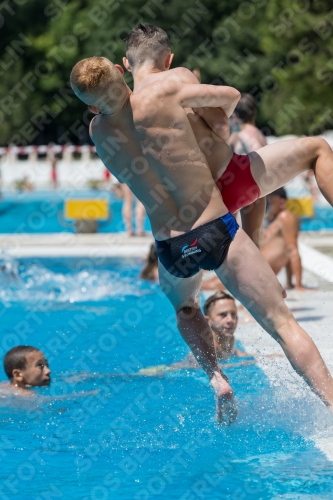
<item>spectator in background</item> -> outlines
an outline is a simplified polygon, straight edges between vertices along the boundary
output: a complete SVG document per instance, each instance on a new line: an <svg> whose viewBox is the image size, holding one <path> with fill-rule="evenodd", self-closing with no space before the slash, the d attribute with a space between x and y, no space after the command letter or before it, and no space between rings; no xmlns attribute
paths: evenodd
<svg viewBox="0 0 333 500"><path fill-rule="evenodd" d="M122 215L126 230L128 236L145 236L144 226L145 216L145 209L142 203L134 196L132 192L126 184L121 184L121 187L123 195L123 200ZM134 231L133 226L133 203L134 199L136 202L136 232Z"/></svg>
<svg viewBox="0 0 333 500"><path fill-rule="evenodd" d="M267 213L268 226L264 229L262 238L261 251L276 275L285 265L287 270L287 288L292 288L292 277L295 276L295 290L304 291L305 289L302 285L302 266L297 243L299 230L298 220L286 207L287 196L284 188L280 188L268 195L269 202L268 215Z"/></svg>
<svg viewBox="0 0 333 500"><path fill-rule="evenodd" d="M153 242L150 247L149 253L146 260L145 264L140 274L140 278L145 280L152 281L159 281L158 266L158 259L155 245Z"/></svg>
<svg viewBox="0 0 333 500"><path fill-rule="evenodd" d="M242 95L231 118L231 124L233 131L230 136L228 143L236 154L247 154L252 151L255 151L267 145L265 137L260 130L256 127L255 122L257 110L257 106L255 100L251 94L242 94Z"/></svg>
<svg viewBox="0 0 333 500"><path fill-rule="evenodd" d="M51 164L51 173L50 184L52 189L57 189L58 185L57 165L59 161L59 158L54 154L52 154L49 156L49 160Z"/></svg>

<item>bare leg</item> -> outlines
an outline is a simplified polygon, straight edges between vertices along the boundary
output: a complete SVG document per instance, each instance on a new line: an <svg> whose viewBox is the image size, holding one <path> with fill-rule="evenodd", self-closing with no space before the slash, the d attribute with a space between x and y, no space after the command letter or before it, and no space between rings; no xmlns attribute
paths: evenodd
<svg viewBox="0 0 333 500"><path fill-rule="evenodd" d="M191 350L197 360L208 376L215 393L216 398L217 418L219 422L225 421L229 424L236 416L236 408L232 390L229 384L219 368L214 345L212 332L200 309L199 296L202 279L202 271L191 278L183 279L177 278L168 273L162 264L159 261L159 269L160 283L163 291L167 296L174 307L176 311L178 327L183 338Z"/></svg>
<svg viewBox="0 0 333 500"><path fill-rule="evenodd" d="M308 384L313 391L320 397L333 413L333 380L316 346L309 336L298 324L282 298L281 293L281 287L272 270L252 241L239 229L230 247L226 260L216 272L228 289L251 313L262 327L280 344L294 369Z"/></svg>
<svg viewBox="0 0 333 500"><path fill-rule="evenodd" d="M333 206L333 152L327 142L323 139L315 137L306 137L304 138L294 139L278 142L264 147L255 152L250 153L251 167L252 174L261 191L261 197L284 185L301 173L311 169L313 170L320 190L328 202Z"/></svg>
<svg viewBox="0 0 333 500"><path fill-rule="evenodd" d="M145 234L144 228L145 212L146 214L145 209L143 204L137 199L136 200L136 231L138 236L144 236Z"/></svg>
<svg viewBox="0 0 333 500"><path fill-rule="evenodd" d="M123 219L126 229L128 236L133 236L132 215L133 194L132 193L128 186L124 184L122 184L122 188L124 195L124 199L123 203L122 212Z"/></svg>
<svg viewBox="0 0 333 500"><path fill-rule="evenodd" d="M285 266L286 270L286 288L291 288L293 287L292 280L293 275L291 266L290 259Z"/></svg>

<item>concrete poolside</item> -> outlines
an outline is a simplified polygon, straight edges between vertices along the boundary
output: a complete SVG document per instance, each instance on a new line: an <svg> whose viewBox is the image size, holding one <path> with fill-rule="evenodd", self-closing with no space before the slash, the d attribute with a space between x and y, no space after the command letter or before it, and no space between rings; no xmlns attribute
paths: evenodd
<svg viewBox="0 0 333 500"><path fill-rule="evenodd" d="M129 237L124 233L75 234L68 232L61 233L39 234L0 234L0 248L9 255L15 257L92 257L143 257L147 254L150 245L154 240L152 236L138 237Z"/></svg>

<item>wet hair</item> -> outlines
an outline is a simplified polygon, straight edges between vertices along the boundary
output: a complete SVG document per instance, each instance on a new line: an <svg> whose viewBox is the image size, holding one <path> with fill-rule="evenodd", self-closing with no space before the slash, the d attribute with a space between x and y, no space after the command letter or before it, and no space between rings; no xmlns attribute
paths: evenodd
<svg viewBox="0 0 333 500"><path fill-rule="evenodd" d="M133 28L126 40L126 56L128 59L131 66L134 66L139 63L141 64L148 60L153 61L158 66L165 55L171 52L171 47L170 40L166 32L162 29L156 26L141 23Z"/></svg>
<svg viewBox="0 0 333 500"><path fill-rule="evenodd" d="M246 123L250 123L254 121L256 115L257 107L256 102L254 98L251 94L242 94L240 99L235 109L235 113L241 122Z"/></svg>
<svg viewBox="0 0 333 500"><path fill-rule="evenodd" d="M27 362L26 357L29 353L40 350L36 348L31 346L17 346L8 351L4 359L4 370L8 378L12 380L13 376L12 373L14 369L25 370Z"/></svg>
<svg viewBox="0 0 333 500"><path fill-rule="evenodd" d="M282 187L279 188L270 193L271 195L275 195L278 196L283 199L287 200L288 197L287 196L286 190Z"/></svg>
<svg viewBox="0 0 333 500"><path fill-rule="evenodd" d="M213 304L217 301L227 299L227 300L231 300L235 302L235 299L229 294L223 291L217 291L217 292L210 296L206 301L204 305L204 313L206 316L209 315L209 312Z"/></svg>
<svg viewBox="0 0 333 500"><path fill-rule="evenodd" d="M122 75L112 62L106 58L102 57L91 57L79 61L73 68L70 77L70 83L75 93L81 100L87 104L97 105L105 100L106 101L116 102L125 88L125 83Z"/></svg>
<svg viewBox="0 0 333 500"><path fill-rule="evenodd" d="M155 245L156 244L152 243L150 249L146 262L140 274L140 278L147 280L152 280L155 278L154 271L158 266L158 259Z"/></svg>

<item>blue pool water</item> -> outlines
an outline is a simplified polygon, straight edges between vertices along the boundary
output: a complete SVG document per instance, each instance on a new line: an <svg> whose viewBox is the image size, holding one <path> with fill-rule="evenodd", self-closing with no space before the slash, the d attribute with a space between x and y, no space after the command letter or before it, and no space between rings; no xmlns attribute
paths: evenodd
<svg viewBox="0 0 333 500"><path fill-rule="evenodd" d="M66 232L74 232L73 225L70 221L64 220L64 199L73 197L92 198L104 198L108 199L112 216L110 221L100 223L99 232L112 232L125 231L125 227L123 223L121 214L122 204L122 200L115 197L112 193L105 191L87 191L67 193L61 191L57 192L38 192L15 194L4 193L3 197L0 200L0 233L43 233ZM300 225L302 231L316 231L333 229L333 209L329 207L315 206L315 218L301 218ZM148 218L145 219L145 229L150 231L150 226Z"/></svg>
<svg viewBox="0 0 333 500"><path fill-rule="evenodd" d="M44 233L67 232L74 232L73 222L64 219L64 200L70 198L98 198L107 199L109 202L111 217L109 221L101 221L99 225L99 232L114 232L125 231L125 227L123 222L121 213L122 207L122 200L117 198L111 193L107 191L88 191L70 192L61 191L57 192L38 192L15 194L4 194L0 201L0 233ZM147 216L145 222L145 229L149 231L150 225Z"/></svg>
<svg viewBox="0 0 333 500"><path fill-rule="evenodd" d="M331 421L321 404L294 398L291 390L282 393L270 384L264 373L255 365L225 369L239 400L239 416L232 426L219 428L214 422L214 400L205 376L198 369L170 372L162 378L132 376L142 367L179 361L186 355L187 350L176 329L172 308L161 294L158 285L143 283L138 278L141 261L108 259L88 262L84 259L24 259L6 262L6 271L1 282L1 334L0 349L1 359L7 350L20 343L29 343L42 349L48 357L52 371L52 383L50 388L36 390L36 398L29 400L0 400L0 499L21 500L41 500L59 498L74 500L124 499L128 500L267 499L333 499L333 464L314 444L317 433L329 432Z"/></svg>

